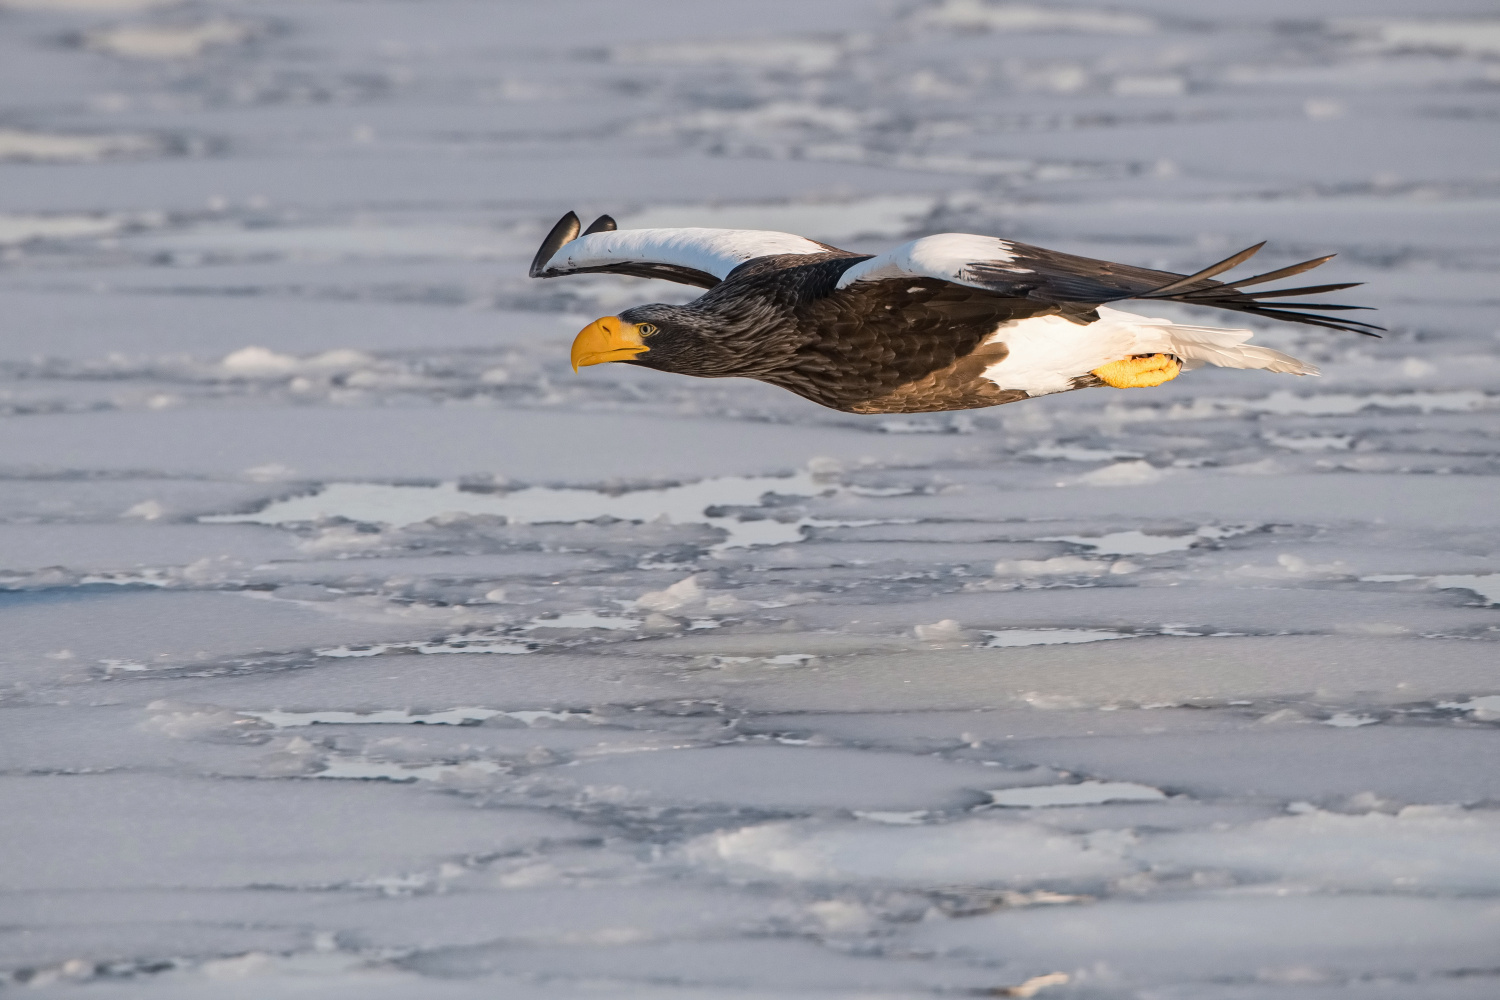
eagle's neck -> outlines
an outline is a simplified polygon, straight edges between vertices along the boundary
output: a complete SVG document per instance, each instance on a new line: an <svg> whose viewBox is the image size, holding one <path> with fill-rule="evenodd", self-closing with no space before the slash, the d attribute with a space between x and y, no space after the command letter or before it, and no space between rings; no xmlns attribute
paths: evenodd
<svg viewBox="0 0 1500 1000"><path fill-rule="evenodd" d="M684 308L694 313L694 327L704 342L701 364L713 370L692 373L719 376L763 377L789 369L799 353L818 332L804 327L802 312L805 305L832 293L842 272L865 257L841 253L827 255L761 258L741 266L710 291Z"/></svg>

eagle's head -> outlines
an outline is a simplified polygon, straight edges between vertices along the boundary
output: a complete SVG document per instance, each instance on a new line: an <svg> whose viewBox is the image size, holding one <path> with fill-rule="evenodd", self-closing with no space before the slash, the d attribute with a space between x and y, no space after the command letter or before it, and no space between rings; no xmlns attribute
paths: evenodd
<svg viewBox="0 0 1500 1000"><path fill-rule="evenodd" d="M743 365L742 355L726 343L711 315L687 307L663 304L648 304L628 309L618 315L600 318L583 329L572 342L571 359L575 371L585 366L611 362L624 362L667 372L708 377L738 374Z"/></svg>

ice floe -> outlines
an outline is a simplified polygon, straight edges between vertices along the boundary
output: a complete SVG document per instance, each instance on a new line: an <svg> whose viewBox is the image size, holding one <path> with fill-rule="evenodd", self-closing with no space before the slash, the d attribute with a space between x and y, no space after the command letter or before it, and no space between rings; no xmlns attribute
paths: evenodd
<svg viewBox="0 0 1500 1000"><path fill-rule="evenodd" d="M1001 789L988 793L991 805L1009 808L1038 808L1103 804L1111 802L1146 802L1163 801L1168 797L1158 788L1127 782L1083 781L1078 783Z"/></svg>
<svg viewBox="0 0 1500 1000"><path fill-rule="evenodd" d="M118 217L71 214L25 215L0 213L0 245L17 244L31 240L48 239L70 239L105 236L118 232L124 224L124 220Z"/></svg>
<svg viewBox="0 0 1500 1000"><path fill-rule="evenodd" d="M500 710L479 708L455 708L437 712L415 713L405 709L392 709L367 712L327 711L292 712L277 710L241 710L238 714L260 720L278 729L316 725L440 725L461 726L474 725L503 714Z"/></svg>
<svg viewBox="0 0 1500 1000"><path fill-rule="evenodd" d="M212 19L193 24L127 24L90 31L84 39L91 49L127 58L149 60L166 60L196 57L211 47L241 43L254 36L256 27L242 22L225 19Z"/></svg>
<svg viewBox="0 0 1500 1000"><path fill-rule="evenodd" d="M1066 629L1008 629L995 631L983 631L990 638L984 645L988 648L995 648L1093 642L1117 639L1131 638L1134 634L1101 630Z"/></svg>
<svg viewBox="0 0 1500 1000"><path fill-rule="evenodd" d="M157 151L157 142L149 137L129 134L93 135L39 132L0 128L0 160L64 162L90 162L112 156L124 156L148 154Z"/></svg>
<svg viewBox="0 0 1500 1000"><path fill-rule="evenodd" d="M503 637L460 635L440 641L381 643L366 645L345 645L316 649L315 656L338 659L358 659L396 653L414 653L423 655L446 654L495 654L520 655L534 652L534 646Z"/></svg>
<svg viewBox="0 0 1500 1000"><path fill-rule="evenodd" d="M1041 537L1040 541L1061 541L1088 548L1101 555L1154 555L1174 551L1184 551L1203 541L1211 541L1237 536L1256 529L1252 526L1223 526L1205 525L1188 534L1150 534L1137 530L1110 533L1096 537L1072 535Z"/></svg>
<svg viewBox="0 0 1500 1000"><path fill-rule="evenodd" d="M734 65L756 68L788 69L803 72L818 72L830 69L843 57L844 47L836 41L812 38L771 37L767 38L715 39L631 44L617 46L612 53L622 63L661 63Z"/></svg>
<svg viewBox="0 0 1500 1000"><path fill-rule="evenodd" d="M1442 590L1465 590L1477 595L1486 606L1500 605L1500 574L1445 574L1428 577L1415 574L1398 573L1394 574L1373 574L1358 577L1361 582L1384 583L1402 583L1410 581L1424 581L1432 588Z"/></svg>
<svg viewBox="0 0 1500 1000"><path fill-rule="evenodd" d="M1148 16L1106 9L1076 7L1062 8L1020 3L987 3L982 0L943 0L937 4L920 10L916 19L925 24L1002 32L1074 32L1111 35L1140 35L1152 33L1157 26Z"/></svg>
<svg viewBox="0 0 1500 1000"><path fill-rule="evenodd" d="M1467 590L1476 594L1489 606L1500 604L1500 573L1481 575L1465 575L1461 574L1436 576L1431 579L1431 585L1438 589L1454 589Z"/></svg>
<svg viewBox="0 0 1500 1000"><path fill-rule="evenodd" d="M685 854L696 862L721 865L732 872L761 874L806 881L827 882L868 881L901 884L961 884L1017 887L1124 875L1135 868L1115 845L1090 845L1089 840L1030 825L983 818L936 825L861 823L817 825L798 823L769 823L706 835L687 844Z"/></svg>
<svg viewBox="0 0 1500 1000"><path fill-rule="evenodd" d="M1337 19L1331 24L1335 30L1349 32L1358 38L1362 47L1378 51L1397 52L1454 52L1484 56L1500 55L1500 18L1467 18L1450 16L1417 19L1396 17L1382 18Z"/></svg>
<svg viewBox="0 0 1500 1000"><path fill-rule="evenodd" d="M1500 695L1489 695L1473 698L1461 703L1447 702L1441 703L1438 707L1472 714L1477 721L1500 721Z"/></svg>
<svg viewBox="0 0 1500 1000"><path fill-rule="evenodd" d="M503 773L504 768L496 762L480 760L448 764L410 765L367 759L331 758L310 775L314 778L344 780L385 781L401 783L425 781L459 785L481 782L496 774Z"/></svg>
<svg viewBox="0 0 1500 1000"><path fill-rule="evenodd" d="M800 542L804 525L821 523L812 517L787 522L770 517L747 519L733 515L709 513L715 507L760 507L766 494L811 497L833 489L804 473L783 477L722 477L676 486L614 493L580 488L535 486L508 492L479 492L451 482L428 487L363 483L331 483L312 495L277 501L254 513L204 516L204 523L255 523L281 525L337 518L402 527L445 515L498 516L519 524L571 523L605 518L676 523L703 523L726 532L719 549Z"/></svg>

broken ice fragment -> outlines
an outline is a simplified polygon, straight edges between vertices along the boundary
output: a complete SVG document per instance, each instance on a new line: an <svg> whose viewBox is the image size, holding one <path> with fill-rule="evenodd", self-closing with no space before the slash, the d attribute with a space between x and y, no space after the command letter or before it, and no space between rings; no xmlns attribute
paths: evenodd
<svg viewBox="0 0 1500 1000"><path fill-rule="evenodd" d="M1075 643L1083 643L1116 639L1133 638L1134 634L1100 630L1066 629L1009 629L994 631L987 630L982 633L990 637L984 647L992 648Z"/></svg>
<svg viewBox="0 0 1500 1000"><path fill-rule="evenodd" d="M601 615L593 612L583 611L562 614L551 618L533 618L529 624L522 627L523 631L546 628L573 629L632 630L644 624L642 619Z"/></svg>
<svg viewBox="0 0 1500 1000"><path fill-rule="evenodd" d="M1153 787L1127 782L1084 781L1080 783L1012 788L986 792L995 806L1018 808L1037 808L1059 806L1089 805L1120 801L1158 801L1167 799L1165 793Z"/></svg>
<svg viewBox="0 0 1500 1000"><path fill-rule="evenodd" d="M1345 713L1338 713L1323 722L1323 724L1339 728L1356 728L1376 724L1381 721L1378 717Z"/></svg>
<svg viewBox="0 0 1500 1000"><path fill-rule="evenodd" d="M237 715L253 718L277 728L301 727L322 724L372 724L473 725L503 713L498 710L481 708L455 708L444 711L429 713L414 713L406 709L393 709L368 712L331 711L290 712L277 710L259 711L240 710Z"/></svg>

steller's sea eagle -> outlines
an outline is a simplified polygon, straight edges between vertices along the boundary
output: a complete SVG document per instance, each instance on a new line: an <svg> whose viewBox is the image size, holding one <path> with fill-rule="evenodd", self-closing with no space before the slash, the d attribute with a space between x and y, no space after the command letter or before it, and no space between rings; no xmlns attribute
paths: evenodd
<svg viewBox="0 0 1500 1000"><path fill-rule="evenodd" d="M1330 255L1230 283L1212 279L1254 255L1261 243L1189 276L1075 256L987 236L948 233L923 237L876 256L856 254L788 233L700 228L621 230L605 215L580 235L580 220L570 211L553 227L531 264L530 276L541 278L583 273L609 273L666 279L709 289L687 305L649 304L596 320L579 333L572 346L573 367L617 361L697 377L746 377L777 385L822 405L852 413L912 413L985 407L1067 390L1106 385L1124 388L1156 386L1202 364L1316 375L1315 367L1269 348L1247 345L1252 331L1191 326L1114 309L1105 304L1130 299L1166 299L1372 335L1381 328L1331 314L1364 307L1266 300L1353 288L1336 284L1247 293L1242 288L1295 275L1326 262Z"/></svg>

